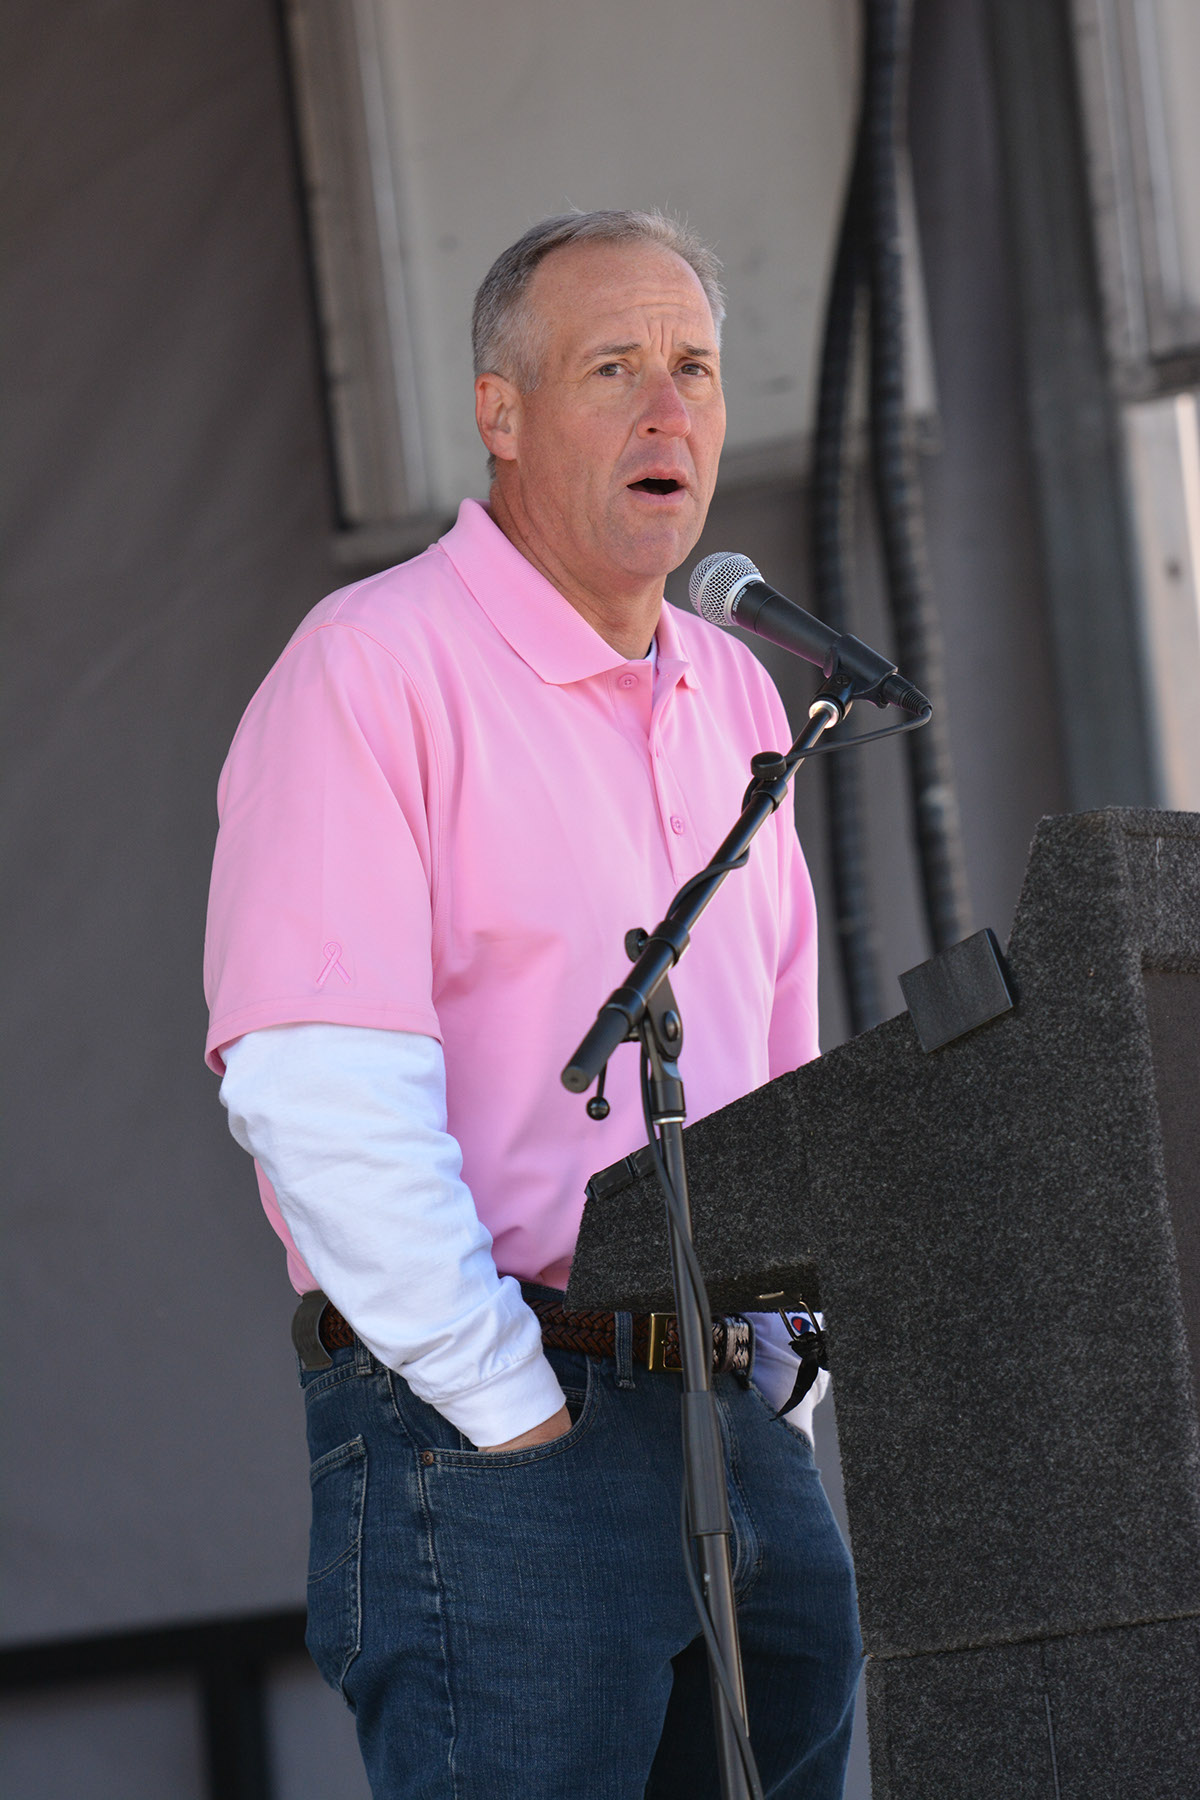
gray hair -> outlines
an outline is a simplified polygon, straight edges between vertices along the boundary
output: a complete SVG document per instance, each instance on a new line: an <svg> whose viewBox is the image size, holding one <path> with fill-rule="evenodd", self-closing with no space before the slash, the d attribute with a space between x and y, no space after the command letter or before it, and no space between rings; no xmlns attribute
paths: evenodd
<svg viewBox="0 0 1200 1800"><path fill-rule="evenodd" d="M589 212L575 211L550 217L534 225L496 259L476 294L472 331L475 373L498 373L526 392L537 386L545 343L545 325L535 317L527 303L530 284L538 266L551 251L581 241L605 243L647 243L674 252L694 271L706 295L719 336L725 313L718 258L683 223L660 211L602 210Z"/></svg>

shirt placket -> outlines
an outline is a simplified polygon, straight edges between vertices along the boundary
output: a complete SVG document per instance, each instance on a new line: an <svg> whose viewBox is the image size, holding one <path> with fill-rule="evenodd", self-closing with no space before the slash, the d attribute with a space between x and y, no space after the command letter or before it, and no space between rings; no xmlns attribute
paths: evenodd
<svg viewBox="0 0 1200 1800"><path fill-rule="evenodd" d="M650 755L657 806L671 870L676 883L680 884L698 870L696 839L682 785L676 774L666 747L665 727L678 701L678 685L661 696L661 703L654 710L650 726Z"/></svg>
<svg viewBox="0 0 1200 1800"><path fill-rule="evenodd" d="M640 664L630 664L610 672L606 678L616 719L623 734L638 750L643 758L649 755L649 735L653 702L653 670Z"/></svg>

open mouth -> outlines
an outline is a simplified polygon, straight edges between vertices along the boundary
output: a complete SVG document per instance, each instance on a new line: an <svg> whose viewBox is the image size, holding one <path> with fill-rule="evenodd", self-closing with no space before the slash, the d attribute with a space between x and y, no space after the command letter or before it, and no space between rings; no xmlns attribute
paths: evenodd
<svg viewBox="0 0 1200 1800"><path fill-rule="evenodd" d="M672 478L661 478L647 477L628 485L634 491L640 491L660 495L665 495L681 491L683 484Z"/></svg>

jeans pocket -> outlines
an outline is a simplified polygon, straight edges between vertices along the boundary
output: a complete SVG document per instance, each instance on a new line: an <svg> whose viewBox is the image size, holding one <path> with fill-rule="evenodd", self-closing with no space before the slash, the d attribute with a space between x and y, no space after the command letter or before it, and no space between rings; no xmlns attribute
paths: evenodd
<svg viewBox="0 0 1200 1800"><path fill-rule="evenodd" d="M361 1647L361 1562L368 1454L361 1435L320 1457L311 1466L312 1520L310 1536L306 1645L320 1673L330 1686L343 1693L345 1677Z"/></svg>
<svg viewBox="0 0 1200 1800"><path fill-rule="evenodd" d="M562 1383L570 1424L567 1432L547 1442L509 1451L482 1450L459 1439L462 1448L443 1446L431 1439L429 1447L433 1459L442 1468L453 1467L486 1471L492 1474L509 1469L522 1468L548 1462L573 1452L588 1435L595 1423L598 1409L598 1383L594 1364L588 1362L585 1387Z"/></svg>

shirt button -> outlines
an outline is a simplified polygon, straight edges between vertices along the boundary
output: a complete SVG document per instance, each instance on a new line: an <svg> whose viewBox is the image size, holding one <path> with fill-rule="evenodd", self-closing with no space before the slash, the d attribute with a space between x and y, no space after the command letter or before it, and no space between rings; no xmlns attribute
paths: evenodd
<svg viewBox="0 0 1200 1800"><path fill-rule="evenodd" d="M436 1460L433 1452L427 1450L422 1453L421 1461L424 1466L432 1466Z"/></svg>
<svg viewBox="0 0 1200 1800"><path fill-rule="evenodd" d="M681 816L673 815L670 819L671 830L677 835L681 835L686 831L685 822Z"/></svg>
<svg viewBox="0 0 1200 1800"><path fill-rule="evenodd" d="M623 689L629 690L637 686L637 677L631 673L626 673L619 678L619 686Z"/></svg>

